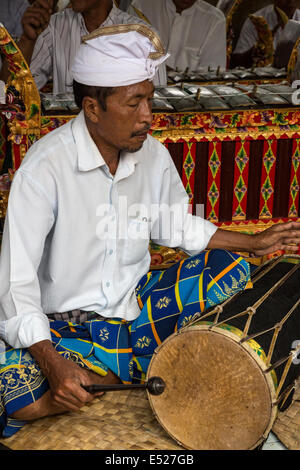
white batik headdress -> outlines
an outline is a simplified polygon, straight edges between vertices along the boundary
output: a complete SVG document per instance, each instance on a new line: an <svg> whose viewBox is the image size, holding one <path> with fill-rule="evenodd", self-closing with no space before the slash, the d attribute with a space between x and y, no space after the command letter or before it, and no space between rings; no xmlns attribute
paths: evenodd
<svg viewBox="0 0 300 470"><path fill-rule="evenodd" d="M138 24L124 24L99 28L88 35L84 36L73 64L72 73L74 80L80 83L93 86L111 87L124 86L141 82L145 80L153 80L158 66L164 62L169 56L165 51L160 39L156 32L146 25Z"/></svg>

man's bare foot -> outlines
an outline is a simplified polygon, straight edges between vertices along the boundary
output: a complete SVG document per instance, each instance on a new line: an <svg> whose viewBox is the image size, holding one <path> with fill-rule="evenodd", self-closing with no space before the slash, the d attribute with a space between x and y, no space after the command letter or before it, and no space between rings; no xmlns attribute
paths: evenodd
<svg viewBox="0 0 300 470"><path fill-rule="evenodd" d="M17 420L32 421L44 417L63 413L69 411L65 408L54 402L51 395L51 391L49 389L43 396L36 401L18 410L9 416L12 418L19 419Z"/></svg>

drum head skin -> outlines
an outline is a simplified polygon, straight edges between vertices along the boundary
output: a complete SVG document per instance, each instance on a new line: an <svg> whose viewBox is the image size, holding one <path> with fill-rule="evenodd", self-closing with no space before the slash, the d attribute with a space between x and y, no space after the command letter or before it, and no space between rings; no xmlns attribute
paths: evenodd
<svg viewBox="0 0 300 470"><path fill-rule="evenodd" d="M148 397L154 413L162 426L179 444L188 449L225 450L252 449L256 447L266 438L275 418L272 396L268 375L265 375L250 351L243 347L227 333L217 332L218 329L210 330L206 327L193 326L171 336L156 350L148 370L148 378L155 376L162 377L167 387L161 395L155 396L148 393Z"/></svg>

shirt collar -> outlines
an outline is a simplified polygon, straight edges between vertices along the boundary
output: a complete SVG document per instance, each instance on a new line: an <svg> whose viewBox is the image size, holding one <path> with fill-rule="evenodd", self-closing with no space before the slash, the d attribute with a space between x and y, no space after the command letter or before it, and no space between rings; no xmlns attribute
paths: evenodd
<svg viewBox="0 0 300 470"><path fill-rule="evenodd" d="M189 8L184 10L183 10L180 16L186 16L192 14L194 14L194 8L196 7L197 1ZM175 15L179 15L176 11L176 7L172 0L167 0L167 6L171 12Z"/></svg>
<svg viewBox="0 0 300 470"><path fill-rule="evenodd" d="M106 19L101 25L101 27L113 24L115 23L114 17L117 15L120 10L119 9L116 5L114 1L113 0L112 8L109 14Z"/></svg>
<svg viewBox="0 0 300 470"><path fill-rule="evenodd" d="M86 27L84 19L81 13L78 13L78 17L81 31L81 35L85 35L90 33L89 32Z"/></svg>
<svg viewBox="0 0 300 470"><path fill-rule="evenodd" d="M297 21L298 21L299 11L300 11L297 7L292 18L293 19Z"/></svg>
<svg viewBox="0 0 300 470"><path fill-rule="evenodd" d="M77 150L78 170L83 172L93 170L107 165L90 134L86 125L85 116L82 110L74 120L72 124L72 131ZM134 172L133 171L135 166L139 161L137 153L122 152L121 154L117 173L121 173L124 177Z"/></svg>
<svg viewBox="0 0 300 470"><path fill-rule="evenodd" d="M104 22L100 25L101 27L115 23L114 22L114 16L118 13L119 9L113 0L112 8L109 14ZM78 13L79 17L80 26L83 32L83 35L89 34L89 32L86 27L84 19L82 14L80 12Z"/></svg>

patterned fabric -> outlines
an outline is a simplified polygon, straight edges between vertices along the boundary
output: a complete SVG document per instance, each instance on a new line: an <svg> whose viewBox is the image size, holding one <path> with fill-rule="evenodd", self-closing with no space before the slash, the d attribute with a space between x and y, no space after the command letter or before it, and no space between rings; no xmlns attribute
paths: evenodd
<svg viewBox="0 0 300 470"><path fill-rule="evenodd" d="M90 319L78 324L67 321L49 320L53 345L63 357L73 360L80 366L105 376L109 369L121 378L123 383L140 383L145 381L148 367L154 351L166 338L188 323L198 314L223 301L237 292L248 287L250 279L250 269L248 264L241 256L222 250L211 250L181 261L164 271L152 271L142 277L136 288L136 295L141 311L137 319L129 322L121 319ZM12 413L36 400L43 395L48 388L48 382L27 350L15 350L6 346L5 361L0 368L0 428L4 437L14 434L24 423L8 417Z"/></svg>
<svg viewBox="0 0 300 470"><path fill-rule="evenodd" d="M96 319L105 319L105 318L94 312L88 312L77 309L78 310L72 310L67 312L59 313L47 314L47 317L51 320L62 321L66 322L79 323L83 323L89 320Z"/></svg>

